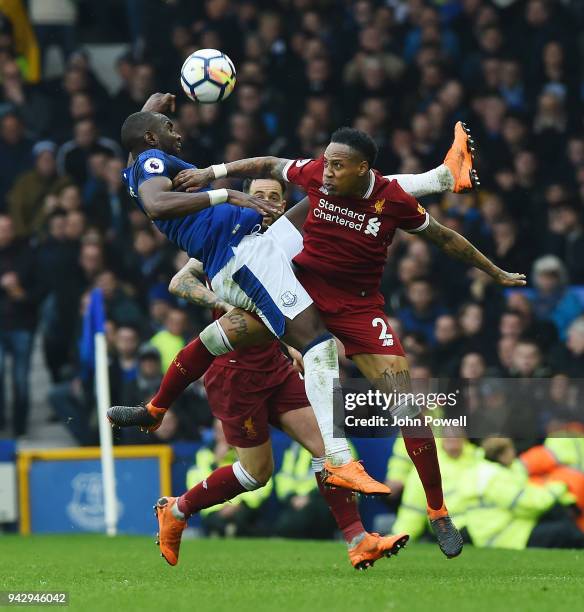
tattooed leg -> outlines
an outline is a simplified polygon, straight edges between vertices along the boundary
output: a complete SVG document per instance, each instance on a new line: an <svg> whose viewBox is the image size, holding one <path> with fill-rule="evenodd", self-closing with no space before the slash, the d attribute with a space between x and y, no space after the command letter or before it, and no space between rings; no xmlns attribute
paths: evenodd
<svg viewBox="0 0 584 612"><path fill-rule="evenodd" d="M219 322L231 344L235 349L247 347L274 341L274 337L264 324L248 312L239 308L234 308L222 316L219 320Z"/></svg>
<svg viewBox="0 0 584 612"><path fill-rule="evenodd" d="M433 432L426 424L401 426L401 431L408 454L415 466L425 491L428 507L435 510L441 509L444 503L440 470ZM385 394L394 391L400 393L409 393L412 389L408 365L405 356L362 354L352 356L354 362L365 377Z"/></svg>

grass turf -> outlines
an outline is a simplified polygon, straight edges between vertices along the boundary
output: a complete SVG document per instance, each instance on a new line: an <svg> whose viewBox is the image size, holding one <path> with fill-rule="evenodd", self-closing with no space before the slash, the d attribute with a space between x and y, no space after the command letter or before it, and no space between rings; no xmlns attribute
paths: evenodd
<svg viewBox="0 0 584 612"><path fill-rule="evenodd" d="M383 559L367 572L357 572L349 566L344 546L340 543L272 540L184 540L180 564L173 569L160 558L152 539L137 537L108 538L96 535L0 537L0 590L67 590L70 594L70 610L145 610L248 611L329 611L394 610L440 612L517 610L522 611L580 609L584 600L584 552L531 550L518 552L466 548L459 559L446 560L435 545L411 544L396 558Z"/></svg>

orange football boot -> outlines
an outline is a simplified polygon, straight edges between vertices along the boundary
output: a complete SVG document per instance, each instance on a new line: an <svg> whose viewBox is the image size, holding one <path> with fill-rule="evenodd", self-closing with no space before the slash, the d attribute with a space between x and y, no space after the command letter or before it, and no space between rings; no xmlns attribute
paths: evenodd
<svg viewBox="0 0 584 612"><path fill-rule="evenodd" d="M324 467L324 476L323 481L325 485L347 489L367 495L380 495L384 496L388 495L392 492L388 486L373 479L365 470L361 462L352 459L350 462L341 466L334 466L326 461Z"/></svg>
<svg viewBox="0 0 584 612"><path fill-rule="evenodd" d="M158 408L149 402L144 405L132 406L114 406L107 410L107 417L111 424L120 427L128 427L135 426L139 427L141 431L150 432L154 432L161 426L163 418L167 411L167 408Z"/></svg>
<svg viewBox="0 0 584 612"><path fill-rule="evenodd" d="M175 566L178 562L179 552L182 534L187 525L187 521L176 518L170 510L176 505L178 497L161 497L154 508L159 524L159 529L156 542L160 546L161 555L170 565Z"/></svg>
<svg viewBox="0 0 584 612"><path fill-rule="evenodd" d="M463 540L462 536L454 524L444 503L439 510L434 510L428 507L427 511L430 524L438 542L440 548L447 558L453 558L457 556L462 552L463 546Z"/></svg>
<svg viewBox="0 0 584 612"><path fill-rule="evenodd" d="M452 190L455 193L462 193L480 187L480 182L477 171L473 168L475 148L474 141L466 124L459 121L455 124L454 135L454 139L450 149L447 153L443 163L448 167L454 179L454 186Z"/></svg>
<svg viewBox="0 0 584 612"><path fill-rule="evenodd" d="M358 570L365 570L374 565L375 561L383 557L390 557L398 554L399 550L405 547L409 539L409 534L401 534L393 536L381 536L377 533L366 533L364 539L356 546L348 551L350 561L353 567Z"/></svg>

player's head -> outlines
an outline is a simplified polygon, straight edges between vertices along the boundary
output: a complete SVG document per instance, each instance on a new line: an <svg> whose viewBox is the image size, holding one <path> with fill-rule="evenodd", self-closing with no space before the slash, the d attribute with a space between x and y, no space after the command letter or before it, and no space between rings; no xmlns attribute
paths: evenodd
<svg viewBox="0 0 584 612"><path fill-rule="evenodd" d="M362 196L364 191L363 186L368 179L370 170L374 165L378 149L373 139L364 132L353 128L343 127L334 132L324 154L323 185L331 195L346 196Z"/></svg>
<svg viewBox="0 0 584 612"><path fill-rule="evenodd" d="M121 134L122 145L135 156L148 149L156 148L173 155L179 153L182 147L181 137L175 130L173 122L166 116L155 112L142 111L130 115L125 121L122 127Z"/></svg>
<svg viewBox="0 0 584 612"><path fill-rule="evenodd" d="M267 201L275 205L279 211L283 213L286 205L285 197L286 186L284 182L277 179L270 178L266 179L247 179L244 183L243 189L245 193ZM263 220L262 224L264 228L270 226L274 218L266 216Z"/></svg>

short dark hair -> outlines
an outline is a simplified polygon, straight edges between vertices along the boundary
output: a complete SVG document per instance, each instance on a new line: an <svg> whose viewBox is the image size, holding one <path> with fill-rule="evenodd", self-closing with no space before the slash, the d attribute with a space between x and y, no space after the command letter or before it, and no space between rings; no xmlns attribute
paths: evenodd
<svg viewBox="0 0 584 612"><path fill-rule="evenodd" d="M272 177L266 177L262 180L270 180L274 181L278 183L282 189L282 194L285 195L287 187L284 180ZM246 194L250 193L251 186L254 181L259 179L253 178L248 178L244 180L243 186L243 190Z"/></svg>
<svg viewBox="0 0 584 612"><path fill-rule="evenodd" d="M159 121L159 114L147 111L142 111L131 114L124 122L121 131L121 137L122 145L127 151L131 152L143 143L144 135L147 131L156 129Z"/></svg>
<svg viewBox="0 0 584 612"><path fill-rule="evenodd" d="M346 145L353 149L363 156L364 160L368 162L369 166L373 168L378 152L378 148L374 140L366 133L354 128L348 127L342 127L335 131L331 138L331 142Z"/></svg>

